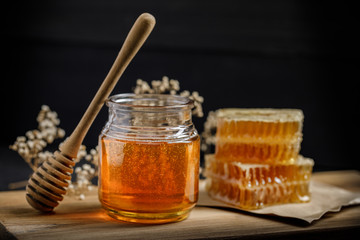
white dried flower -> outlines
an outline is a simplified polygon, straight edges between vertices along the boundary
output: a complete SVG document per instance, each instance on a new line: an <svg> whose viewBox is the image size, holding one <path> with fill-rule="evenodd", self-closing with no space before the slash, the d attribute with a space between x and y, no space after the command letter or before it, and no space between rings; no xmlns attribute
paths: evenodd
<svg viewBox="0 0 360 240"><path fill-rule="evenodd" d="M19 142L25 142L26 141L26 137L22 136L18 136L20 137L17 137L16 141Z"/></svg>
<svg viewBox="0 0 360 240"><path fill-rule="evenodd" d="M25 142L20 142L19 144L18 142L18 147L21 148L26 148L27 146Z"/></svg>
<svg viewBox="0 0 360 240"><path fill-rule="evenodd" d="M210 111L204 124L204 130L201 135L202 139L201 143L201 150L206 153L212 153L211 151L213 146L215 146L216 136L217 119L216 112L212 111Z"/></svg>
<svg viewBox="0 0 360 240"><path fill-rule="evenodd" d="M140 79L139 78L136 82L136 87L134 88L134 92L135 94L148 93L152 93L152 89L150 87L148 83Z"/></svg>
<svg viewBox="0 0 360 240"><path fill-rule="evenodd" d="M39 123L39 129L46 129L54 126L54 125L49 119L45 119Z"/></svg>
<svg viewBox="0 0 360 240"><path fill-rule="evenodd" d="M85 199L85 195L84 194L80 194L79 197L80 200L84 200Z"/></svg>
<svg viewBox="0 0 360 240"><path fill-rule="evenodd" d="M34 144L35 146L34 141L30 140L29 140L27 143L28 147L30 148L34 148Z"/></svg>
<svg viewBox="0 0 360 240"><path fill-rule="evenodd" d="M38 157L43 161L45 161L47 159L47 155L45 153L41 152L38 154Z"/></svg>
<svg viewBox="0 0 360 240"><path fill-rule="evenodd" d="M180 94L180 96L185 97L189 97L190 96L190 92L186 90L182 91Z"/></svg>
<svg viewBox="0 0 360 240"><path fill-rule="evenodd" d="M171 91L174 91L175 92L180 90L180 86L178 81L176 80L171 79L169 82Z"/></svg>
<svg viewBox="0 0 360 240"><path fill-rule="evenodd" d="M15 145L10 145L9 148L14 151L17 151L18 150L18 146L14 144Z"/></svg>
<svg viewBox="0 0 360 240"><path fill-rule="evenodd" d="M89 164L84 164L83 167L84 170L88 170L92 168L91 167Z"/></svg>
<svg viewBox="0 0 360 240"><path fill-rule="evenodd" d="M20 148L18 151L18 152L20 155L24 155L25 153L25 149L24 148Z"/></svg>
<svg viewBox="0 0 360 240"><path fill-rule="evenodd" d="M197 91L194 91L192 94L193 99L197 102L202 103L204 102L204 98L202 96L201 97Z"/></svg>
<svg viewBox="0 0 360 240"><path fill-rule="evenodd" d="M137 94L144 94L149 93L164 94L168 93L175 96L180 89L180 85L178 80L170 79L166 76L162 76L162 80L155 80L151 81L151 89L147 82L146 82L140 79L138 79L136 83L136 87L134 89L134 93ZM190 93L189 91L184 91L179 94L181 95L179 96L188 97L194 101L194 108L192 112L194 116L202 117L203 115L202 104L204 102L204 98L197 92Z"/></svg>
<svg viewBox="0 0 360 240"><path fill-rule="evenodd" d="M46 112L50 111L50 110L49 106L45 105L42 105L41 108L42 111Z"/></svg>
<svg viewBox="0 0 360 240"><path fill-rule="evenodd" d="M43 139L44 136L43 135L40 131L34 130L34 134L37 140L38 139Z"/></svg>
<svg viewBox="0 0 360 240"><path fill-rule="evenodd" d="M82 179L80 179L76 181L76 187L81 189L83 185L83 183Z"/></svg>
<svg viewBox="0 0 360 240"><path fill-rule="evenodd" d="M46 137L46 141L51 144L54 140L54 137L50 135Z"/></svg>
<svg viewBox="0 0 360 240"><path fill-rule="evenodd" d="M57 134L59 138L63 138L65 135L65 131L62 129L58 129L57 132Z"/></svg>
<svg viewBox="0 0 360 240"><path fill-rule="evenodd" d="M39 152L44 148L39 144L34 144L34 146L33 150L37 151L35 152Z"/></svg>
<svg viewBox="0 0 360 240"><path fill-rule="evenodd" d="M35 137L35 136L32 131L27 131L25 135L29 138L27 139L29 139L33 140Z"/></svg>
<svg viewBox="0 0 360 240"><path fill-rule="evenodd" d="M94 149L91 149L90 152L91 155L96 155L97 153L98 152Z"/></svg>
<svg viewBox="0 0 360 240"><path fill-rule="evenodd" d="M43 147L43 148L46 147L47 143L43 140L42 139L38 141L39 145Z"/></svg>

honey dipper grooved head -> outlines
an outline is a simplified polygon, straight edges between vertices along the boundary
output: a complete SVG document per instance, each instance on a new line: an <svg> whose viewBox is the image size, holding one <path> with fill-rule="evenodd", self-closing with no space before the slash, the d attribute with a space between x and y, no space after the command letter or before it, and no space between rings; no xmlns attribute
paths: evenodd
<svg viewBox="0 0 360 240"><path fill-rule="evenodd" d="M63 197L62 195L66 194L66 188L69 184L68 180L72 179L71 178L71 174L73 171L73 167L76 163L72 160L67 158L57 151L55 153L55 158L51 158L42 164L37 171L33 173L32 177L29 179L28 184L26 188L27 193L26 198L29 204L34 208L40 211L45 212L50 212L59 204L58 201L62 201Z"/></svg>

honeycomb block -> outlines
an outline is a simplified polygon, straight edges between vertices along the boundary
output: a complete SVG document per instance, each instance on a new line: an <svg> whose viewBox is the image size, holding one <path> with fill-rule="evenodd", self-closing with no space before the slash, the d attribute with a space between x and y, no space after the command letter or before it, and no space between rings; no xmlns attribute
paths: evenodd
<svg viewBox="0 0 360 240"><path fill-rule="evenodd" d="M244 163L259 163L264 164L287 163L295 163L300 150L300 146L302 139L302 128L304 116L302 111L297 109L233 109L221 109L217 111L217 126L215 150L216 158L225 161L236 161Z"/></svg>
<svg viewBox="0 0 360 240"><path fill-rule="evenodd" d="M314 161L309 158L304 158L300 154L294 164L277 164L273 165L261 164L245 164L237 162L225 162L217 160L214 155L205 155L205 162L206 190L211 197L217 200L233 205L242 209L257 209L270 205L286 203L298 203L310 201L310 196L309 185Z"/></svg>

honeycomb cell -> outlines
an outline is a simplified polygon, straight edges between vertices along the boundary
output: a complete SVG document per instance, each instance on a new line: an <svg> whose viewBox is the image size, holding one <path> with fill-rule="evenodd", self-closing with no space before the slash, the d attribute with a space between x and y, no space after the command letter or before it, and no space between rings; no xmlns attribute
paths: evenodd
<svg viewBox="0 0 360 240"><path fill-rule="evenodd" d="M215 150L216 158L225 161L235 161L245 163L261 163L265 164L280 163L294 163L300 150L300 146L302 139L303 114L301 110L295 109L221 109L217 111L217 128Z"/></svg>
<svg viewBox="0 0 360 240"><path fill-rule="evenodd" d="M299 155L296 161L291 164L275 164L271 165L265 164L245 164L238 162L225 162L217 160L214 155L205 155L205 162L206 190L211 197L217 200L233 205L242 209L256 209L275 204L290 203L300 203L310 201L310 195L309 186L314 160Z"/></svg>

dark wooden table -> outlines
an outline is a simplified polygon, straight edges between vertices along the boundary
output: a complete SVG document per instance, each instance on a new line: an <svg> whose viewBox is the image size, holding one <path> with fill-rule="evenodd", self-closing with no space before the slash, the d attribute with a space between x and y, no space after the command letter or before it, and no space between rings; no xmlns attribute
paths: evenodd
<svg viewBox="0 0 360 240"><path fill-rule="evenodd" d="M299 220L266 215L258 215L240 211L226 209L206 207L195 207L188 219L182 222L159 225L140 225L121 222L114 220L106 215L101 208L97 196L96 188L82 201L67 196L53 214L42 214L34 210L26 203L24 191L14 191L0 192L0 239L64 239L68 240L75 239L239 239L325 239L346 239L355 238L360 232L360 205L345 207L338 213L328 213L319 220L309 224ZM352 191L360 191L360 173L356 171L337 171L335 172L320 172L313 175L314 180L340 186Z"/></svg>

